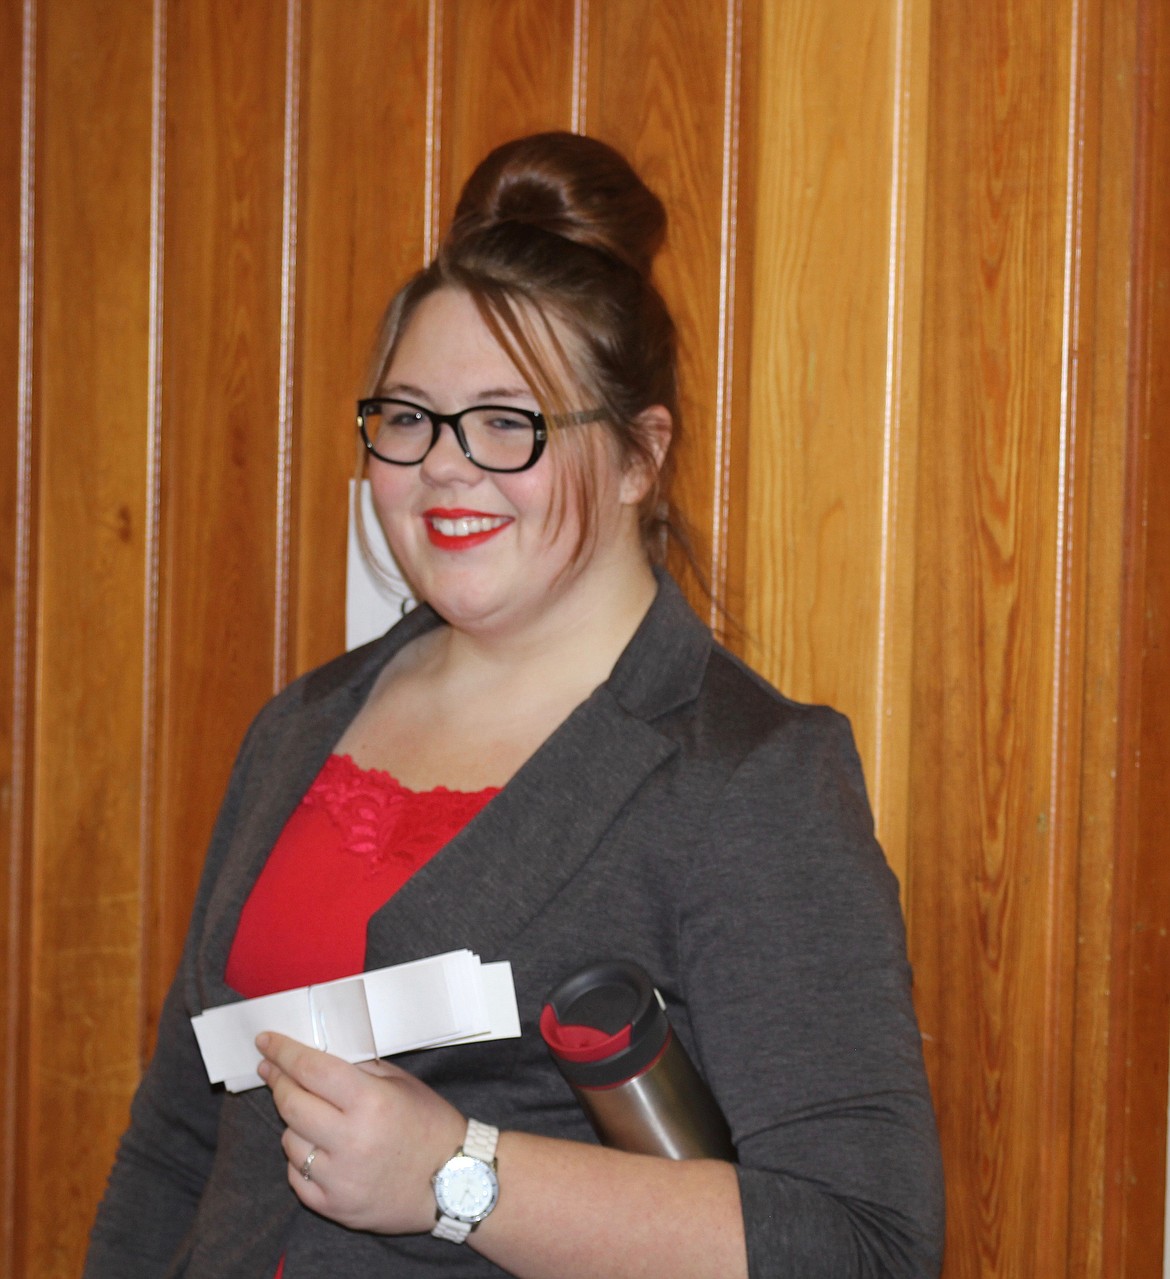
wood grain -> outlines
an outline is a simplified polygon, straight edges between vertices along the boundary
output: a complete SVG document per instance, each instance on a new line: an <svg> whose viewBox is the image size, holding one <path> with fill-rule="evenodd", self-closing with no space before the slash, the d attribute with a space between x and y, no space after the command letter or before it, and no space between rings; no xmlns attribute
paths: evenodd
<svg viewBox="0 0 1170 1279"><path fill-rule="evenodd" d="M1105 1161L1104 1274L1157 1273L1163 1257L1167 1077L1170 1036L1170 890L1165 869L1166 815L1170 808L1170 534L1166 495L1170 488L1170 442L1164 425L1170 412L1170 357L1166 338L1170 315L1170 19L1163 5L1142 2L1132 8L1136 36L1134 242L1129 378L1124 637L1123 648L1122 748L1118 763L1121 797L1117 835L1119 892L1113 920L1113 972Z"/></svg>
<svg viewBox="0 0 1170 1279"><path fill-rule="evenodd" d="M171 4L168 11L163 279L163 414L160 681L156 739L159 743L148 996L148 1020L152 1021L174 968L214 812L236 748L252 715L274 689L277 586L283 219L283 175L287 16L284 6L223 6L209 1Z"/></svg>
<svg viewBox="0 0 1170 1279"><path fill-rule="evenodd" d="M920 279L920 221L920 209L910 206L907 182L922 169L922 135L911 137L893 95L916 83L915 122L921 121L926 64L899 47L899 21L922 42L923 13L877 3L803 4L765 7L757 165L760 183L755 258L747 578L752 584L746 603L750 659L785 691L800 699L830 702L850 715L868 776L875 775L879 726L875 712L888 683L879 645L908 651L909 560L882 562L891 545L907 544L914 448L913 390L890 379L915 376L917 330L904 328L916 315L916 295L907 311L905 290ZM887 783L878 794L900 803L905 788ZM891 238L891 207L899 214ZM902 307L892 328L891 308Z"/></svg>
<svg viewBox="0 0 1170 1279"><path fill-rule="evenodd" d="M26 786L29 742L28 646L32 621L28 591L31 521L28 461L33 438L25 412L27 334L21 304L28 271L22 272L21 246L24 193L24 128L26 107L31 112L36 85L25 67L25 40L31 37L31 18L13 4L0 9L0 296L9 301L0 311L0 508L0 852L0 953L4 978L0 984L0 1157L4 1167L14 1168L23 1150L19 1129L24 1081L21 1047L27 1006L27 916L24 891L27 880ZM18 1236L14 1177L0 1177L0 1273L15 1274Z"/></svg>
<svg viewBox="0 0 1170 1279"><path fill-rule="evenodd" d="M926 246L922 410L919 485L910 824L912 942L922 1021L948 1165L948 1275L1063 1274L1067 1260L1049 1196L1067 1193L1067 1128L1056 1121L1069 1102L1067 1052L1054 1060L1050 1033L1064 1023L1073 959L1054 944L1068 935L1066 809L1053 788L1065 702L1056 602L1069 494L1060 487L1069 456L1061 386L1066 216L1066 136L1071 48L1069 6L1044 10L1008 1L949 14L934 26Z"/></svg>
<svg viewBox="0 0 1170 1279"><path fill-rule="evenodd" d="M1115 1273L1103 1265L1103 1209L1107 1196L1104 1154L1110 1118L1105 1105L1111 976L1110 935L1122 857L1116 838L1118 814L1120 662L1125 524L1113 514L1125 508L1126 437L1131 247L1128 225L1133 215L1133 68L1127 53L1134 29L1131 4L1082 5L1081 116L1080 140L1082 233L1078 256L1083 295L1079 320L1070 316L1080 367L1070 378L1083 419L1081 445L1087 454L1080 467L1086 490L1079 508L1079 593L1086 637L1080 706L1075 718L1080 740L1071 760L1081 807L1077 815L1076 988L1067 1048L1072 1061L1068 1199L1068 1275L1088 1277Z"/></svg>
<svg viewBox="0 0 1170 1279"><path fill-rule="evenodd" d="M441 61L435 91L439 103L436 140L440 152L439 222L445 228L464 180L490 149L509 139L542 130L570 128L574 115L574 5L571 0L498 0L488 5L479 0L442 0Z"/></svg>
<svg viewBox="0 0 1170 1279"><path fill-rule="evenodd" d="M658 266L658 281L676 322L679 334L682 421L676 425L679 455L674 498L692 527L698 560L710 577L713 552L710 533L723 496L716 447L722 425L717 418L731 412L733 368L721 368L725 346L720 320L729 302L731 280L739 274L730 238L737 226L726 203L735 193L725 189L725 167L735 160L723 151L728 114L738 105L727 93L742 83L729 75L729 50L732 57L736 6L665 5L648 1L593 0L589 6L587 122L589 131L623 151L667 206L670 219L667 246ZM708 611L701 592L691 585L692 600L704 613ZM722 266L734 274L721 278Z"/></svg>
<svg viewBox="0 0 1170 1279"><path fill-rule="evenodd" d="M1125 622L1126 545L1131 536L1120 513L1133 508L1126 491L1136 473L1128 463L1130 350L1135 331L1131 314L1136 150L1133 126L1135 111L1134 4L1084 5L1084 124L1082 140L1085 229L1080 268L1086 293L1077 345L1082 354L1079 387L1089 434L1083 560L1086 633L1080 751L1075 1015L1069 1045L1072 1061L1068 1251L1070 1276L1158 1273L1161 1252L1147 1254L1158 1263L1127 1270L1106 1257L1107 1218L1123 1184L1105 1165L1112 1134L1125 1126L1109 1099L1110 1005L1125 988L1111 934L1133 907L1125 888L1134 849L1122 835L1121 815L1127 786L1123 739L1127 718L1122 673L1124 655L1131 645Z"/></svg>
<svg viewBox="0 0 1170 1279"><path fill-rule="evenodd" d="M376 0L340 7L311 6L305 43L305 107L301 156L295 395L296 521L292 670L297 673L335 656L344 647L344 604L348 482L354 471L354 405L381 311L402 282L423 264L428 212L424 179L427 138L427 4L423 1L388 6ZM358 85L357 91L337 92L340 85Z"/></svg>
<svg viewBox="0 0 1170 1279"><path fill-rule="evenodd" d="M61 1221L86 1222L124 1117L125 1103L139 1071L142 882L138 796L142 739L145 431L147 390L152 28L150 10L128 7L107 15L85 6L45 6L38 18L38 102L34 424L44 443L38 462L38 635L30 909L29 1025L25 1051L28 1084L17 1196L23 1263L31 1275L62 1276L78 1274L85 1239L79 1230L62 1231Z"/></svg>

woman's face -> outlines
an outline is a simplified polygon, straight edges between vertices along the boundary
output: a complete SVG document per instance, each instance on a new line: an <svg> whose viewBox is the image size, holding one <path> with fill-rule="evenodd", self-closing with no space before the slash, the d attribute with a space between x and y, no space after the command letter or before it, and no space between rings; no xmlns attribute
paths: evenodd
<svg viewBox="0 0 1170 1279"><path fill-rule="evenodd" d="M555 442L529 470L511 473L485 472L464 456L452 429L445 424L431 451L419 466L397 466L370 459L369 474L375 507L394 556L418 597L427 601L455 628L501 634L560 618L571 624L574 609L593 609L614 580L607 575L646 566L637 526L638 483L625 475L604 426L592 424L563 428L593 433L597 536L577 558L582 516L561 477ZM418 307L401 337L379 395L403 398L445 415L481 403L538 409L531 388L487 328L469 294L445 288L427 297ZM559 491L564 486L564 518L557 520Z"/></svg>

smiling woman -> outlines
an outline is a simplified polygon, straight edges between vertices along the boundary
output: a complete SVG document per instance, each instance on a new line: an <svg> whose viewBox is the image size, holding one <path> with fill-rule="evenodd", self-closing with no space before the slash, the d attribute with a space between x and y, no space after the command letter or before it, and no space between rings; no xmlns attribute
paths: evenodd
<svg viewBox="0 0 1170 1279"><path fill-rule="evenodd" d="M674 328L649 271L666 226L662 206L617 152L585 137L549 133L495 150L471 177L439 256L393 299L358 422L378 518L421 606L383 638L301 678L260 713L238 760L212 844L186 951L93 1234L87 1275L344 1276L713 1276L925 1276L938 1273L942 1214L937 1142L913 1012L896 884L877 847L851 732L835 712L790 702L716 643L659 563L671 517L665 489L677 416ZM259 1036L265 1093L224 1094L208 1086L188 1019L207 1008L460 948L511 963L522 1034L357 1066L273 1032ZM679 1039L699 1066L733 1134L736 1160L659 1158L600 1147L537 1030L546 994L598 956L634 961L652 975Z"/></svg>

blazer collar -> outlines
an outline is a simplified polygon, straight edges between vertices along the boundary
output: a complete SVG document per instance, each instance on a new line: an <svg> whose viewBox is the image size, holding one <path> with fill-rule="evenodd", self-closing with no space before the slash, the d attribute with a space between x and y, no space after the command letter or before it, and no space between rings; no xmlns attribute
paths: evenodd
<svg viewBox="0 0 1170 1279"><path fill-rule="evenodd" d="M690 607L676 583L664 570L655 569L658 591L645 618L619 658L605 687L630 714L649 721L693 700L698 694L714 644L710 631Z"/></svg>

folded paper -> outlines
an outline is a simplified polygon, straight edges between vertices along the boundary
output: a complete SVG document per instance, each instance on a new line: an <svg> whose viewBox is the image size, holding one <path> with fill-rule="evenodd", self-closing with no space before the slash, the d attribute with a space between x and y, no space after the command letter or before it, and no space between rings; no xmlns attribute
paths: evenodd
<svg viewBox="0 0 1170 1279"><path fill-rule="evenodd" d="M520 1036L520 1028L510 963L484 963L470 951L462 949L321 984L308 986L208 1009L191 1020L210 1081L237 1092L263 1084L256 1070L262 1058L253 1041L261 1031L276 1031L352 1062L450 1044Z"/></svg>

